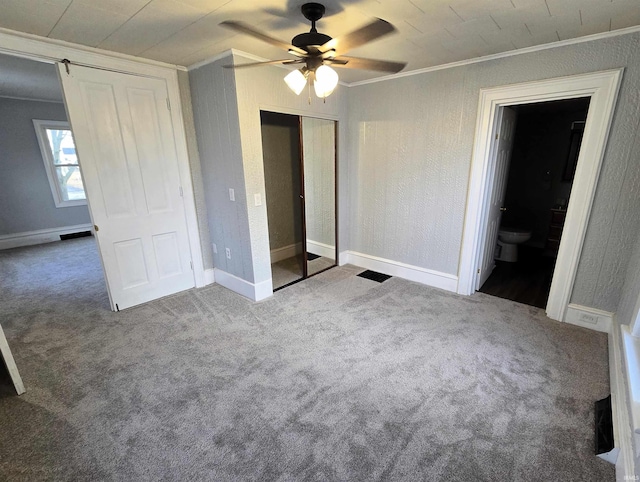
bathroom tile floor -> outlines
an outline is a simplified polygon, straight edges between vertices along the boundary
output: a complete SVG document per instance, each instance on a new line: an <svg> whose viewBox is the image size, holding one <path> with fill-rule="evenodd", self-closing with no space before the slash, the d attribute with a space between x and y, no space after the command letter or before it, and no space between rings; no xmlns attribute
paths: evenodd
<svg viewBox="0 0 640 482"><path fill-rule="evenodd" d="M491 275L480 289L483 293L541 308L546 308L555 262L555 258L542 255L544 250L521 245L519 249L519 260L515 263L496 261L496 267Z"/></svg>

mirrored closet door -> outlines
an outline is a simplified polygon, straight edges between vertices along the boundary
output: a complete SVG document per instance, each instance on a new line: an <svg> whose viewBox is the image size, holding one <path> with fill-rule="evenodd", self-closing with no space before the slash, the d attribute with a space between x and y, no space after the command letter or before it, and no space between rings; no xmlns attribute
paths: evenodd
<svg viewBox="0 0 640 482"><path fill-rule="evenodd" d="M268 220L273 289L277 290L336 265L336 121L261 111L261 119L266 201Z"/></svg>
<svg viewBox="0 0 640 482"><path fill-rule="evenodd" d="M336 231L335 162L336 156L335 127L336 121L306 117L301 117L302 133L302 151L304 186L305 223L306 231L306 264L308 277L336 265Z"/></svg>

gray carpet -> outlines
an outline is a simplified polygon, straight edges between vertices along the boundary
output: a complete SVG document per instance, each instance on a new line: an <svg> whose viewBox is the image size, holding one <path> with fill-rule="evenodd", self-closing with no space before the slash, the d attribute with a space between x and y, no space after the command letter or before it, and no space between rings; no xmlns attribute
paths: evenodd
<svg viewBox="0 0 640 482"><path fill-rule="evenodd" d="M118 313L108 311L98 260L90 238L0 252L1 319L28 391L17 398L5 386L0 395L0 480L123 480L298 481L356 480L501 481L614 480L614 467L593 455L593 401L608 395L607 336L545 319L542 310L481 294L466 298L395 278L381 284L354 276L361 270L351 266L335 268L285 289L261 303L253 303L217 285L190 291Z"/></svg>

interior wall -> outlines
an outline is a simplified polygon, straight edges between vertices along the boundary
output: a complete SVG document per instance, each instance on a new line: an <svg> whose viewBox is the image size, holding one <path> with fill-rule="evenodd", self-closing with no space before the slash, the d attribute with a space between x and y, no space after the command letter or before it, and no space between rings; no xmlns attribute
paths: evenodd
<svg viewBox="0 0 640 482"><path fill-rule="evenodd" d="M192 106L199 153L208 225L211 242L217 245L217 253L213 252L211 245L203 246L203 250L209 250L215 267L249 282L254 279L245 185L243 159L240 140L240 131L234 70L222 67L232 62L231 57L222 59L189 72ZM230 201L229 188L234 189L236 201ZM226 247L231 250L231 259L227 258L225 252Z"/></svg>
<svg viewBox="0 0 640 482"><path fill-rule="evenodd" d="M307 240L335 247L335 123L329 120L303 117L302 122L305 198L305 219Z"/></svg>
<svg viewBox="0 0 640 482"><path fill-rule="evenodd" d="M0 235L5 235L91 223L87 205L56 208L32 120L37 119L63 121L67 120L64 104L58 103L0 98L0 172Z"/></svg>
<svg viewBox="0 0 640 482"><path fill-rule="evenodd" d="M562 180L571 144L571 126L574 121L585 121L589 103L588 98L519 106L517 110L517 121L513 149L509 169L504 205L507 209L502 218L502 226L521 227L532 230L532 237L526 244L544 249L548 234L552 209L558 206L560 200L568 201L570 194L572 182Z"/></svg>
<svg viewBox="0 0 640 482"><path fill-rule="evenodd" d="M235 72L236 87L238 94L238 112L246 189L245 193L248 211L254 279L249 281L258 283L271 279L271 274L266 205L254 206L254 194L258 193L264 197L264 178L259 110L289 113L313 117L334 119L339 121L345 119L347 113L346 88L339 84L335 92L324 101L312 95L310 104L306 88L299 97L292 93L283 80L288 70L277 67L261 67L253 69L240 69ZM347 141L343 123L339 122L338 157L339 207L340 245L342 249L348 245L349 228L348 223L340 221L345 218L349 208L346 193L347 185L340 180L346 180L347 172L346 153L342 150ZM234 55L237 61L244 62L248 60Z"/></svg>
<svg viewBox="0 0 640 482"><path fill-rule="evenodd" d="M299 139L300 139L299 116L294 116L262 112L262 135L265 181L265 201L267 209L270 250L274 250L300 244L296 252L302 252L302 231L301 186L301 166Z"/></svg>
<svg viewBox="0 0 640 482"><path fill-rule="evenodd" d="M640 34L634 33L399 78L350 88L348 109L350 181L350 249L360 252L454 275L458 273L463 224L480 89L485 88L623 67L625 70L571 301L583 305L614 312L617 307L626 269L640 221L640 208L637 194L640 183L640 138L637 134L640 115L637 93L640 89Z"/></svg>
<svg viewBox="0 0 640 482"><path fill-rule="evenodd" d="M199 154L191 100L191 95L188 72L183 71L177 71L178 81L180 92L182 112L185 130L185 135L190 167L198 226L198 230L202 252L204 269L213 269L213 254L207 216L206 202L202 177L201 163Z"/></svg>
<svg viewBox="0 0 640 482"><path fill-rule="evenodd" d="M233 62L242 63L248 60L234 53L226 57L189 72L192 103L199 150L211 241L217 244L218 252L213 254L214 266L251 283L260 283L271 279L270 253L266 204L255 205L255 193L265 200L265 183L263 167L260 110L345 120L347 109L345 87L341 86L324 102L314 97L309 104L306 92L296 97L282 81L287 70L275 67L236 70L223 68ZM345 218L348 211L347 183L341 186L340 211ZM346 245L348 231L347 227L339 232ZM229 200L229 187L235 190L235 202ZM224 247L231 247L231 259L226 259ZM347 175L346 164L341 169L345 180ZM341 135L346 137L346 131L341 131Z"/></svg>
<svg viewBox="0 0 640 482"><path fill-rule="evenodd" d="M620 324L631 325L635 318L637 304L640 297L640 231L636 236L636 242L629 260L628 261L628 268L621 294L620 303L616 315Z"/></svg>

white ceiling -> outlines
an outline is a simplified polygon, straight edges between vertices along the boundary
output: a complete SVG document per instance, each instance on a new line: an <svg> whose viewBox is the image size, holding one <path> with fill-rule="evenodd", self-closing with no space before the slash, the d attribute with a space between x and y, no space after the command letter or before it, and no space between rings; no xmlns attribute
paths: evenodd
<svg viewBox="0 0 640 482"><path fill-rule="evenodd" d="M349 55L409 62L406 71L563 40L640 25L640 0L323 0L328 13L318 24L319 30L336 38L371 21L373 17L380 17L394 24L399 32L353 51ZM0 27L185 66L191 65L233 48L273 60L289 56L276 48L218 26L224 20L243 20L287 42L295 35L310 28L299 9L304 0L0 0ZM371 78L383 74L341 70L341 77L348 81Z"/></svg>

